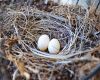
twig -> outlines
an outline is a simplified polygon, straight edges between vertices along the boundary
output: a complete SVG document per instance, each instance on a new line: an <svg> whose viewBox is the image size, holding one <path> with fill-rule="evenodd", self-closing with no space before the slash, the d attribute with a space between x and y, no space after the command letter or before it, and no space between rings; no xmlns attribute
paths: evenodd
<svg viewBox="0 0 100 80"><path fill-rule="evenodd" d="M81 80L88 80L92 78L94 76L99 72L100 72L100 64L99 64L93 69L92 69L88 75Z"/></svg>

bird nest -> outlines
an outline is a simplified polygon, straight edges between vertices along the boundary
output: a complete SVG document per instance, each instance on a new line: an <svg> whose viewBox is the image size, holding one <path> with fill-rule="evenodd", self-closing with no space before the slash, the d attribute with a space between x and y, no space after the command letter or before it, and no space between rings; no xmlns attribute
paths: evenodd
<svg viewBox="0 0 100 80"><path fill-rule="evenodd" d="M71 74L75 74L68 68L68 64L71 64L75 62L84 61L86 60L91 61L98 61L98 59L89 54L91 54L97 50L100 49L99 42L100 40L97 34L96 33L95 24L96 26L95 21L90 19L88 10L83 9L80 7L68 7L70 6L65 7L63 6L59 8L60 7L53 7L51 12L47 12L42 10L40 10L34 7L25 7L25 6L15 10L8 8L4 15L4 24L1 30L1 36L4 43L4 45L2 46L6 47L1 49L6 53L5 58L13 62L16 66L17 67L13 75L13 80L15 79L16 75L18 75L18 71L19 71L21 75L25 76L27 78L31 77L31 75L37 76L36 75L37 73L39 80L43 79L44 80L49 79L53 79L54 77L54 71L61 70L59 69L65 68ZM53 54L48 52L43 52L38 49L37 44L38 39L42 34L46 34L49 35L50 39L55 38L59 40L61 45L61 49L59 53L57 54ZM34 77L35 80L38 78L36 77Z"/></svg>

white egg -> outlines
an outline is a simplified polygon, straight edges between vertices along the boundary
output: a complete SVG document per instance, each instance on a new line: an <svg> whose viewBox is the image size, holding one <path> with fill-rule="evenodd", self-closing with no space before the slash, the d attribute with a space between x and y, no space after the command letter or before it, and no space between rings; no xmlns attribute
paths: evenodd
<svg viewBox="0 0 100 80"><path fill-rule="evenodd" d="M49 53L59 53L60 49L60 44L58 40L57 39L53 39L49 42L48 49Z"/></svg>
<svg viewBox="0 0 100 80"><path fill-rule="evenodd" d="M45 35L41 35L38 40L38 44L37 44L39 49L42 51L43 51L47 50L48 46L50 40L48 35L44 34Z"/></svg>

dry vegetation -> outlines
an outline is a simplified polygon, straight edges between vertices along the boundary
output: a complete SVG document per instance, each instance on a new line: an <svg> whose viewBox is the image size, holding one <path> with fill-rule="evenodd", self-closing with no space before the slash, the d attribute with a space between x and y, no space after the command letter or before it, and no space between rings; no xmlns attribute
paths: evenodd
<svg viewBox="0 0 100 80"><path fill-rule="evenodd" d="M100 16L93 13L91 14L89 10L82 9L80 6L49 6L42 9L40 9L41 5L37 8L36 6L29 6L25 5L23 6L9 5L11 6L7 6L3 12L4 13L0 15L3 19L1 19L0 32L0 48L1 46L0 52L1 58L2 58L9 61L8 65L6 65L7 68L12 80L24 80L25 78L29 80L82 80L94 67L98 64L100 64L100 32L96 31L100 31L99 26L100 28L99 22L100 24ZM47 52L42 52L38 50L37 46L37 42L38 38L41 34L47 34L52 38L56 38L60 41L61 45L61 50L59 54L51 54ZM99 80L100 78L98 75L100 75L100 71L97 75L92 78L92 80ZM6 80L8 79L3 79Z"/></svg>

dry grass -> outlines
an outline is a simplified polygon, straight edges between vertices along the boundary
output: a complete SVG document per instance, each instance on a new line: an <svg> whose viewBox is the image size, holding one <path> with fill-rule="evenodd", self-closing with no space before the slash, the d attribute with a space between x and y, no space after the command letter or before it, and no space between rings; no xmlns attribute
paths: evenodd
<svg viewBox="0 0 100 80"><path fill-rule="evenodd" d="M96 31L95 28L96 24L92 24L96 22L89 17L89 11L87 10L85 10L78 6L77 7L73 6L60 6L61 9L58 8L60 7L53 7L53 11L49 13L45 11L38 10L37 8L33 7L24 6L20 8L18 8L15 10L8 8L5 14L4 21L5 24L3 25L1 33L2 38L5 39L5 48L4 50L6 54L6 58L11 61L16 65L17 69L14 73L13 76L13 80L15 80L19 73L18 72L19 70L21 75L26 77L28 79L31 73L34 77L35 80L36 80L36 77L35 76L37 75L39 80L55 80L54 77L54 71L56 71L60 69L65 66L70 73L70 74L75 75L73 71L68 68L69 63L74 64L72 63L83 61L92 61L96 62L100 61L100 59L93 56L92 55L93 52L100 50L100 40L98 36L99 35L94 35ZM43 35L41 34L46 34L50 36L50 39L55 38L56 38L60 41L61 45L61 51L58 53L60 54L51 54L47 52L42 52L38 50L37 45L37 41L40 35ZM92 34L92 38L91 36Z"/></svg>

